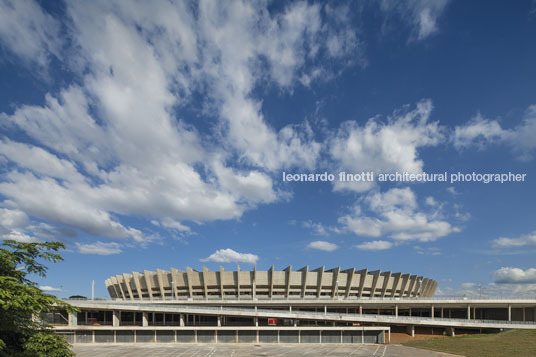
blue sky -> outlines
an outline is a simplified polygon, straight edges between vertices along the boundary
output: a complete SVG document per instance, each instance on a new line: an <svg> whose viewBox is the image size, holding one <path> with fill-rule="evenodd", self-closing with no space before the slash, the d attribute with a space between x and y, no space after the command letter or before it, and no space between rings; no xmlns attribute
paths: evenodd
<svg viewBox="0 0 536 357"><path fill-rule="evenodd" d="M535 162L536 158L536 3L529 1L468 1L244 2L39 2L29 0L0 2L0 232L2 238L29 242L59 239L67 245L64 262L51 266L47 278L38 280L43 289L64 296L90 294L91 280L95 280L97 296L106 297L104 279L123 272L176 268L252 268L320 266L392 271L424 275L438 281L441 295L481 294L528 296L536 294ZM526 173L524 182L487 183L413 182L283 182L283 173L363 173Z"/></svg>

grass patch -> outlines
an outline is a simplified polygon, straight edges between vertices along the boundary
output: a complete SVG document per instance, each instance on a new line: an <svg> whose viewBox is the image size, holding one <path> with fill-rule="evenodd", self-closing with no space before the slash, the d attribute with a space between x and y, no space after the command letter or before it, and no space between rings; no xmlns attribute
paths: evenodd
<svg viewBox="0 0 536 357"><path fill-rule="evenodd" d="M513 330L494 334L469 335L452 337L432 338L433 339L407 341L402 345L472 357L513 356L536 356L536 330Z"/></svg>

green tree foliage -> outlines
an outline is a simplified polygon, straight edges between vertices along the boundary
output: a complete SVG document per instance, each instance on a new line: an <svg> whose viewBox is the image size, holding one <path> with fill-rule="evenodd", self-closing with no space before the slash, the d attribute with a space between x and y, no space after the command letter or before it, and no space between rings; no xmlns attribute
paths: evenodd
<svg viewBox="0 0 536 357"><path fill-rule="evenodd" d="M69 345L62 336L55 335L50 326L39 318L40 314L60 309L74 312L76 309L52 295L44 293L38 288L36 283L28 279L29 274L45 277L47 268L42 261L55 263L63 259L57 252L65 247L63 243L57 242L33 243L23 243L7 240L0 243L0 356L60 356L65 357L74 355L69 349Z"/></svg>

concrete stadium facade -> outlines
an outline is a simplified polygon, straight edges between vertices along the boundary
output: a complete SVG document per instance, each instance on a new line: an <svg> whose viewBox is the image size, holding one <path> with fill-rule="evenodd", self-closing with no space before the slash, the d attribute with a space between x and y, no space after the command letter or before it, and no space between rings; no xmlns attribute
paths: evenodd
<svg viewBox="0 0 536 357"><path fill-rule="evenodd" d="M200 272L187 267L185 271L172 268L168 271L158 269L154 272L145 270L141 273L135 272L113 276L104 281L111 298L121 298L130 300L188 298L196 299L215 298L249 298L328 297L342 296L348 298L393 297L433 297L437 287L437 281L417 275L376 271L349 269L343 270L339 267L326 270L323 266L309 271L309 266L293 271L291 266L279 271L272 268L266 271L257 270L243 271L238 266L236 271L226 271L221 266L219 271L212 271L204 267Z"/></svg>
<svg viewBox="0 0 536 357"><path fill-rule="evenodd" d="M111 300L66 300L81 310L76 313L58 310L43 317L72 343L362 343L390 343L391 332L420 333L439 332L454 335L455 331L495 331L514 328L536 329L536 299L471 299L467 298L443 299L434 297L438 282L425 277L411 274L336 268L327 270L323 267L311 270L307 266L295 271L290 266L285 269L260 271L255 268L245 271L238 268L234 271L211 271L203 266L200 272L187 267L184 272L177 269L136 272L111 277L105 281Z"/></svg>

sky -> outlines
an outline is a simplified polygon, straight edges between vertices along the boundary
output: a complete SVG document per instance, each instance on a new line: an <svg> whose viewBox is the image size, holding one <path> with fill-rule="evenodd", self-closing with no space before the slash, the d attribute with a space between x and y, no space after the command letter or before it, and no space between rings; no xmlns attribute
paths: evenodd
<svg viewBox="0 0 536 357"><path fill-rule="evenodd" d="M97 297L108 297L103 281L111 276L134 271L176 268L243 269L276 269L326 266L421 274L439 282L438 296L536 296L536 3L532 1L304 1L98 1L84 2L70 1L0 0L0 238L25 242L62 241L66 246L63 262L51 265L46 278L35 278L43 290L62 296L91 295L91 280L95 281ZM380 174L445 174L446 181L379 181ZM340 181L340 173L374 173L373 181ZM520 174L517 179L505 181L472 178L472 174ZM316 181L287 181L289 175L318 174ZM459 173L470 176L471 182L450 181ZM331 173L333 180L321 180Z"/></svg>

